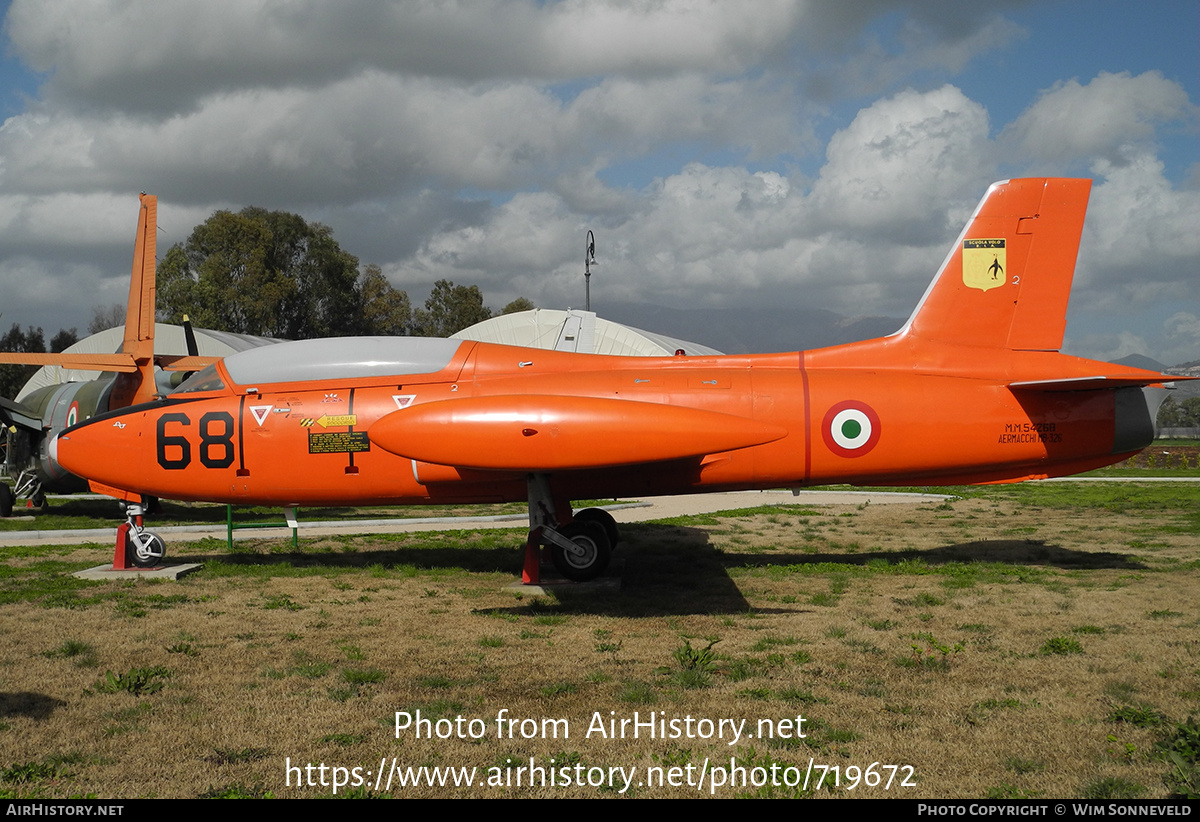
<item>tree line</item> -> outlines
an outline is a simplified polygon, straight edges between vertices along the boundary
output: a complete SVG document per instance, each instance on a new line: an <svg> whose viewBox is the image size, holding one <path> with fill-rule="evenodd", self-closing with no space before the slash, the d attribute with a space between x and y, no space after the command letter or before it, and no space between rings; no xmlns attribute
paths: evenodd
<svg viewBox="0 0 1200 822"><path fill-rule="evenodd" d="M0 351L19 353L47 353L43 328L30 326L23 332L19 324L14 323L10 329L0 337ZM0 365L0 397L13 398L29 379L37 371L38 366L7 365ZM51 338L50 353L59 353L79 340L76 328L61 330Z"/></svg>
<svg viewBox="0 0 1200 822"><path fill-rule="evenodd" d="M1172 397L1167 397L1160 407L1157 419L1157 423L1160 428L1200 428L1200 397L1192 397L1177 401Z"/></svg>
<svg viewBox="0 0 1200 822"><path fill-rule="evenodd" d="M480 288L439 279L422 307L413 308L407 293L392 286L377 264L367 264L361 271L358 258L342 249L328 226L308 222L296 214L248 206L239 212L218 211L194 229L186 242L173 245L157 266L157 321L180 324L186 315L199 328L292 340L339 336L411 336L444 337L496 315L535 308L531 301L521 296L497 312L485 305ZM0 338L0 352L46 353L44 329L15 325ZM37 366L0 365L0 396L13 397L36 370ZM125 324L125 305L94 306L89 334ZM79 340L76 328L60 330L50 341L50 352L58 353Z"/></svg>
<svg viewBox="0 0 1200 822"><path fill-rule="evenodd" d="M290 213L249 207L239 212L219 211L194 229L187 242L170 247L158 269L158 320L179 324L186 314L197 327L292 340L337 336L379 335L444 337L493 316L478 287L457 285L447 280L438 280L423 307L414 310L407 292L393 288L378 265L369 264L360 272L358 258L341 249L329 227ZM534 307L528 299L517 298L499 313L509 313Z"/></svg>

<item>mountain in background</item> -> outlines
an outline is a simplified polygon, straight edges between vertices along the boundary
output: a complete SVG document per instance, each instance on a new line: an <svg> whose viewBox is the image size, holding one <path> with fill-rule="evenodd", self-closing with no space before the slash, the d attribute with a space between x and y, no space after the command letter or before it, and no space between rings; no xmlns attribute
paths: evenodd
<svg viewBox="0 0 1200 822"><path fill-rule="evenodd" d="M1164 373L1169 373L1167 366L1147 356L1137 354L1133 354L1111 362L1114 364L1121 365Z"/></svg>

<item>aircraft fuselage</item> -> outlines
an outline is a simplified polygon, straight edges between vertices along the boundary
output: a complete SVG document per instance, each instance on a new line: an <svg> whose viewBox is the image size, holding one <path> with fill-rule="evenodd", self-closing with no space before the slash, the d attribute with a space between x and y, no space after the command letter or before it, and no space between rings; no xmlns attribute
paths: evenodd
<svg viewBox="0 0 1200 822"><path fill-rule="evenodd" d="M527 498L526 475L550 473L558 493L572 499L839 483L902 484L1001 482L1074 473L1121 460L1148 444L1154 433L1141 388L1026 392L1009 388L1006 370L1085 377L1102 365L1050 352L1019 352L982 364L961 350L943 366L871 368L860 363L893 359L907 343L901 336L824 350L758 356L635 358L560 353L470 342L457 343L444 367L427 373L246 384L235 383L236 354L219 367L219 389L180 392L165 399L104 415L65 431L57 443L58 462L91 480L144 495L175 499L285 505L515 501ZM273 357L312 355L314 341L269 348ZM364 363L378 347L378 339L358 343ZM341 361L356 342L342 339Z"/></svg>

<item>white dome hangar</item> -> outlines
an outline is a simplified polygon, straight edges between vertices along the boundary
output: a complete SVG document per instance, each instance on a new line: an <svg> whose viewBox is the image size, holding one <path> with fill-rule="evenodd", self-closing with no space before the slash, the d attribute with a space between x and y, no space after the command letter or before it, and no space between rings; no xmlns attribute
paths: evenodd
<svg viewBox="0 0 1200 822"><path fill-rule="evenodd" d="M630 356L671 356L680 351L692 356L715 356L723 353L698 343L681 340L615 323L599 317L593 312L580 310L534 309L490 318L451 335L451 339L470 340L542 349L594 354Z"/></svg>

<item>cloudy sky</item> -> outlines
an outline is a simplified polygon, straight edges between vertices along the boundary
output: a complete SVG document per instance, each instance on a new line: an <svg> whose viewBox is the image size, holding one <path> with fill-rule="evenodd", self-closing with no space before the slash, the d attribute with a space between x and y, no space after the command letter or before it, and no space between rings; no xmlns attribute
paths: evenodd
<svg viewBox="0 0 1200 822"><path fill-rule="evenodd" d="M418 2L16 0L1 2L0 125L0 325L87 326L93 305L124 302L139 190L159 195L159 255L217 209L253 205L293 211L331 226L342 247L383 271L419 305L437 278L480 286L492 307L526 295L543 307L581 307L584 232L594 230L600 264L592 279L593 306L603 315L605 301L641 301L676 307L809 307L853 315L907 316L988 183L1005 177L1052 174L1095 178L1069 319L1066 351L1103 360L1141 352L1170 363L1200 358L1200 10L1195 0L1048 2L884 2L649 0Z"/></svg>

